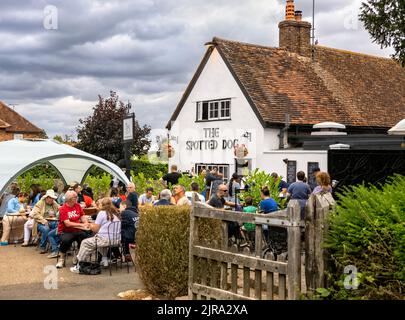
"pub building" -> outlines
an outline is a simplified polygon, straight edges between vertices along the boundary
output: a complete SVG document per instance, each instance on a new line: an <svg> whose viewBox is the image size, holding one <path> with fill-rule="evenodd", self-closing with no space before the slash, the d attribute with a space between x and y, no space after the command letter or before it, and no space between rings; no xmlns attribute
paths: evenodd
<svg viewBox="0 0 405 320"><path fill-rule="evenodd" d="M392 59L379 57L311 44L311 23L302 20L302 12L294 10L294 1L288 0L285 19L279 23L279 47L270 47L216 38L205 44L207 50L167 125L171 147L175 151L168 164L176 164L181 171L209 169L216 165L227 180L234 172L243 175L256 168L269 172L276 172L289 182L295 181L295 172L302 170L311 178L312 167L319 167L323 170L330 170L329 146L317 141L327 141L337 148L356 148L356 141L366 141L371 136L380 141L394 138L393 148L404 149L403 137L389 138L387 131L405 118L405 69ZM349 139L352 146L340 142Z"/></svg>

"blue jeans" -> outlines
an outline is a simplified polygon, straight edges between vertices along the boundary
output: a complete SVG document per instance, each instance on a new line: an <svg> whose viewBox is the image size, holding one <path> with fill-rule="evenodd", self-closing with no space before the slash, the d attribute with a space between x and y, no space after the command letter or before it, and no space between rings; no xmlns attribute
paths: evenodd
<svg viewBox="0 0 405 320"><path fill-rule="evenodd" d="M40 233L41 231L42 236L41 237L40 248L45 250L48 237L49 232L54 229L56 228L57 222L49 222L48 225L38 224L38 226L37 228Z"/></svg>
<svg viewBox="0 0 405 320"><path fill-rule="evenodd" d="M48 238L51 245L51 251L52 253L56 253L58 252L58 248L60 241L60 237L57 232L58 232L57 228L56 228L52 230L48 233Z"/></svg>

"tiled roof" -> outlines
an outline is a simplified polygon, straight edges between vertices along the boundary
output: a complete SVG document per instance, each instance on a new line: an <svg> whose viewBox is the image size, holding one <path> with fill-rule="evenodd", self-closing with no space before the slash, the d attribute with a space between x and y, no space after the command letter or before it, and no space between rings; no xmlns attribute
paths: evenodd
<svg viewBox="0 0 405 320"><path fill-rule="evenodd" d="M392 127L401 120L405 118L405 69L391 59L377 57L340 50L317 46L315 56L315 64L311 59L277 48L266 47L214 38L212 42L217 48L230 68L238 79L253 102L263 120L268 123L284 123L286 111L290 114L291 124L312 124L328 121L338 122L348 126L381 127Z"/></svg>
<svg viewBox="0 0 405 320"><path fill-rule="evenodd" d="M14 132L39 133L43 130L37 127L19 114L10 108L0 101L0 128L5 128L7 132ZM1 125L5 124L5 126Z"/></svg>
<svg viewBox="0 0 405 320"><path fill-rule="evenodd" d="M289 113L291 125L311 125L321 122L331 121L341 123L347 126L363 127L389 128L405 118L405 69L391 59L377 57L324 47L316 46L315 62L310 58L304 57L280 48L268 47L214 38L211 43L219 52L263 125L276 124L283 124L285 120L285 113ZM190 84L170 120L175 120L193 85ZM195 74L192 82L195 82L201 70ZM203 62L199 68L205 66Z"/></svg>

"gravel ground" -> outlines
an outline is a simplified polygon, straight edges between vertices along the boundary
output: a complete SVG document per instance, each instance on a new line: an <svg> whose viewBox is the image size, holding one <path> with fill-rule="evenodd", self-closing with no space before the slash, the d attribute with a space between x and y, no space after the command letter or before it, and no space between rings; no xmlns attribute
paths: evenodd
<svg viewBox="0 0 405 320"><path fill-rule="evenodd" d="M69 256L67 263L67 267L62 269L55 269L51 268L56 264L56 259L47 259L46 255L42 255L33 247L24 248L19 245L0 246L0 300L7 299L34 299L45 300L49 299L76 300L105 300L118 299L117 294L123 291L130 290L144 289L144 285L132 265L128 273L124 263L122 271L118 265L118 271L113 266L112 276L109 275L109 269L104 269L100 275L94 276L75 274L68 270L72 265L72 260ZM47 266L58 272L52 279L56 279L57 289L45 289L44 282L49 284L50 274L44 271Z"/></svg>

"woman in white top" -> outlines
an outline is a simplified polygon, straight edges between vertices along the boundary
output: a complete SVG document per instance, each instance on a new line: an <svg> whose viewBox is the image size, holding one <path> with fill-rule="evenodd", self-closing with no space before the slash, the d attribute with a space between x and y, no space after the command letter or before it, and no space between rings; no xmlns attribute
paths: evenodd
<svg viewBox="0 0 405 320"><path fill-rule="evenodd" d="M113 204L111 198L103 198L101 201L101 210L98 214L95 222L90 228L96 235L90 238L88 238L82 241L79 252L77 256L78 263L74 267L70 268L70 271L76 273L80 273L79 264L83 261L88 261L91 255L95 253L96 246L98 248L105 249L110 243L115 244L119 243L121 239L121 235L120 214L118 209ZM108 266L107 256L103 254L102 266ZM109 227L112 222L119 222L118 227Z"/></svg>

